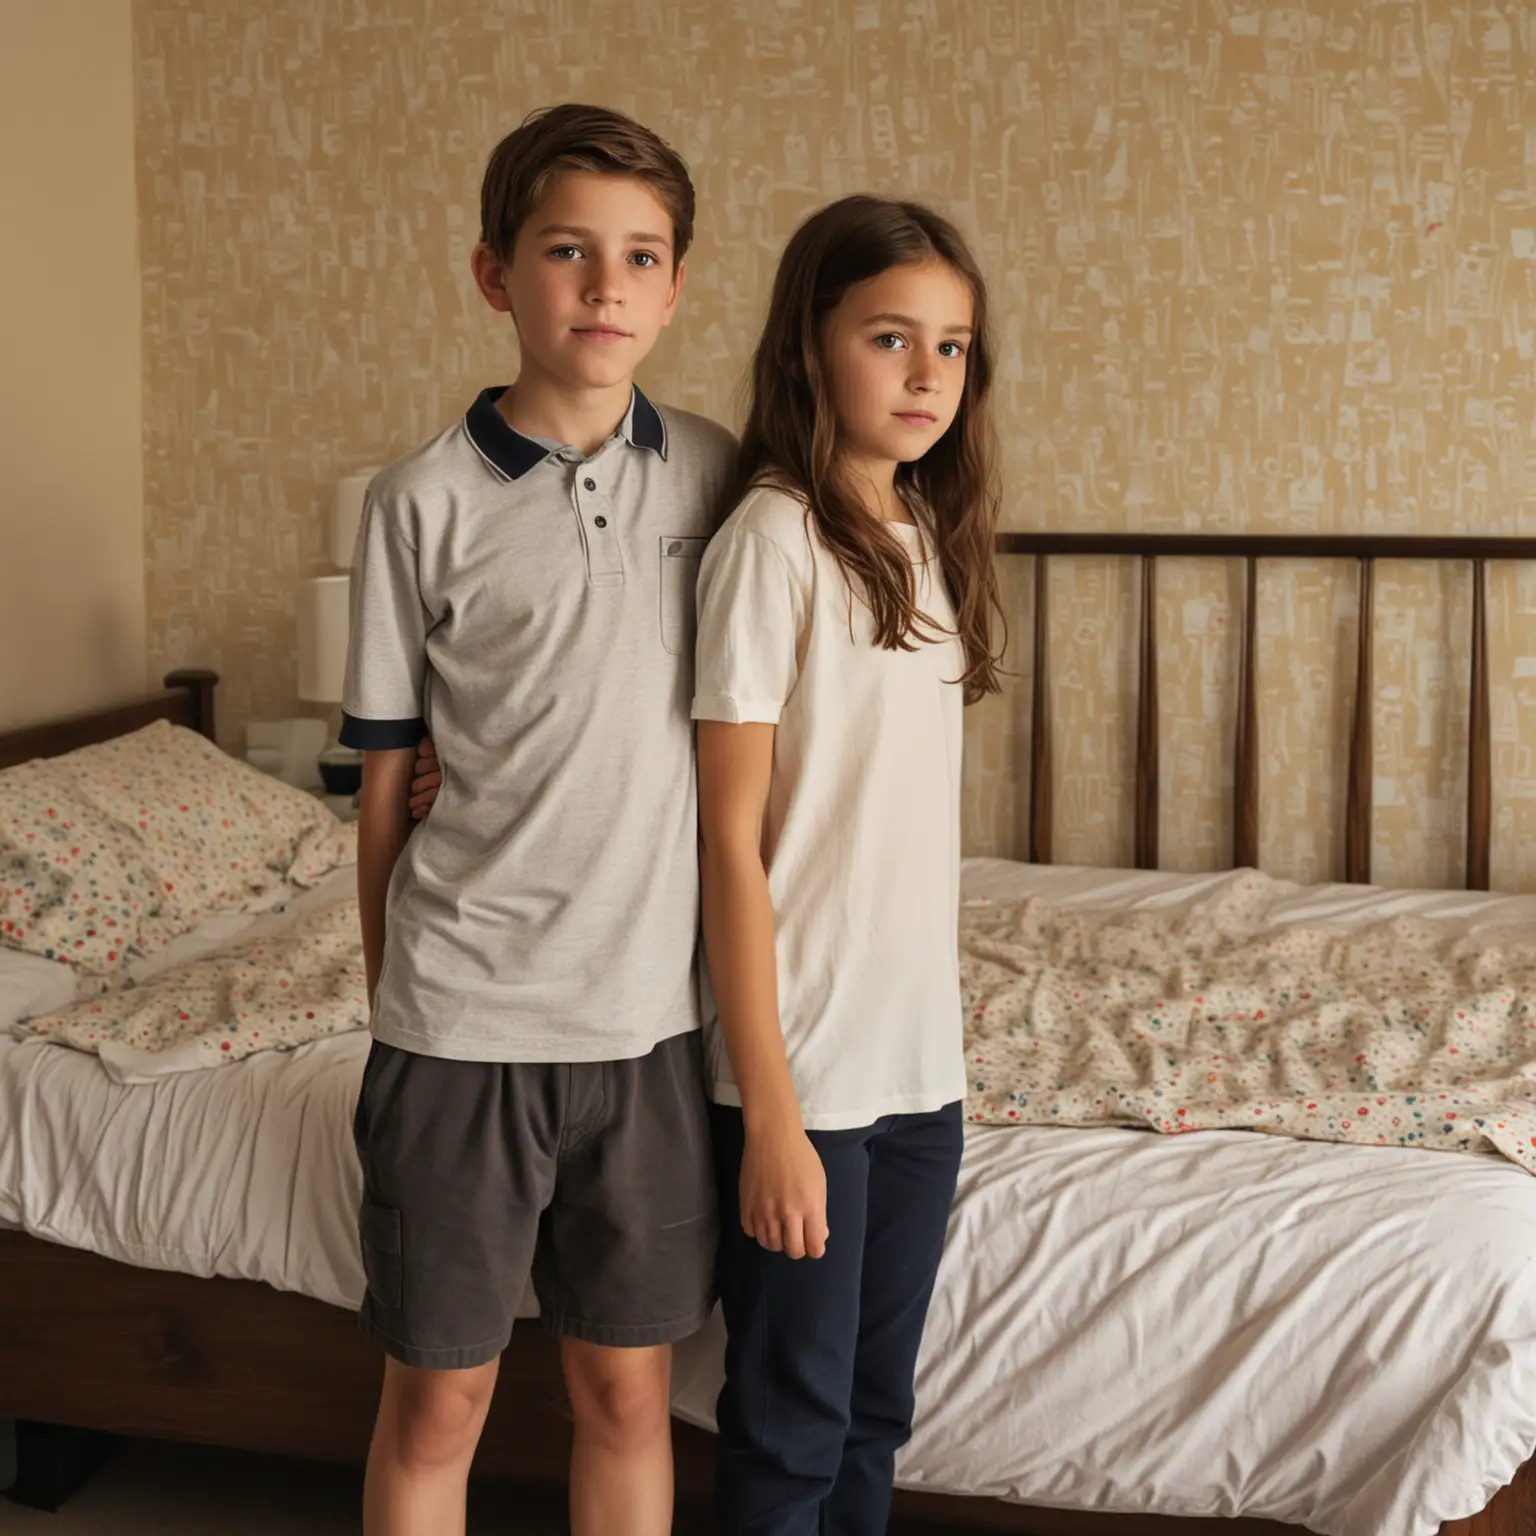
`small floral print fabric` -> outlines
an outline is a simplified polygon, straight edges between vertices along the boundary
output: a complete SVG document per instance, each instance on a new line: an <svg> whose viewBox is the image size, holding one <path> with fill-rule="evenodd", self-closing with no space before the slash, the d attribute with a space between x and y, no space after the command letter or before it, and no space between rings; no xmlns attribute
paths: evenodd
<svg viewBox="0 0 1536 1536"><path fill-rule="evenodd" d="M353 856L355 830L338 821L316 798L233 758L201 735L163 721L141 730L54 760L58 771L71 777L83 799L139 840L145 864L156 878L160 913L182 933L213 912L237 908L287 882L307 884Z"/></svg>
<svg viewBox="0 0 1536 1536"><path fill-rule="evenodd" d="M120 988L18 1026L22 1037L42 1038L101 1055L116 1052L116 1063L138 1068L126 1075L141 1079L155 1074L153 1057L167 1058L167 1070L179 1071L237 1061L259 1051L290 1049L321 1038L366 1026L368 1014L357 902L353 901L322 908L293 931L246 942L167 971L143 984Z"/></svg>
<svg viewBox="0 0 1536 1536"><path fill-rule="evenodd" d="M136 957L156 953L211 913L241 908L285 885L307 886L355 856L355 826L341 823L315 798L243 764L190 730L159 722L129 735L0 773L0 870L9 876L0 894L0 941L101 974L121 971Z"/></svg>
<svg viewBox="0 0 1536 1536"><path fill-rule="evenodd" d="M92 972L108 973L124 969L145 945L157 946L169 938L155 921L159 908L153 879L134 840L93 807L47 762L31 762L0 772L0 941L9 947Z"/></svg>
<svg viewBox="0 0 1536 1536"><path fill-rule="evenodd" d="M1536 936L1527 925L1465 935L1434 920L1401 917L1358 928L1273 924L1267 914L1288 887L1243 870L1192 909L1177 914L1064 911L1041 900L967 906L961 913L961 964L969 1085L967 1119L987 1125L1145 1125L1165 1134L1238 1127L1307 1139L1459 1151L1493 1151L1536 1173Z"/></svg>

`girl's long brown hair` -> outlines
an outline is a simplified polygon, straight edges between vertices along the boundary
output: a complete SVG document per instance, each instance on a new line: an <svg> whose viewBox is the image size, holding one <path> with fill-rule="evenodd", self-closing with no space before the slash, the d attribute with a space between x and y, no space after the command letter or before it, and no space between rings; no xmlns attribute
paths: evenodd
<svg viewBox="0 0 1536 1536"><path fill-rule="evenodd" d="M916 607L916 585L908 551L863 505L838 473L836 425L825 375L822 340L826 319L851 287L894 267L942 260L964 279L972 293L974 334L969 345L961 403L950 427L922 459L898 466L896 483L927 508L938 559L955 611L966 663L961 681L967 704L999 689L998 663L1002 647L993 645L993 618L1003 622L992 552L999 504L994 441L986 409L993 370L984 278L960 234L950 222L919 204L860 195L841 199L808 218L792 236L777 271L766 326L754 356L735 501L755 484L780 485L805 502L816 532L872 613L878 645L908 651L934 635L933 621Z"/></svg>

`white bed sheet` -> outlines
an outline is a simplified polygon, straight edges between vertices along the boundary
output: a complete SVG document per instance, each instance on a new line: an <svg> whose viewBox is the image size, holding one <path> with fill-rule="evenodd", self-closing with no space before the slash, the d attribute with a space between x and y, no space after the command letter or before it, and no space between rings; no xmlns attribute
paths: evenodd
<svg viewBox="0 0 1536 1536"><path fill-rule="evenodd" d="M1326 1536L1432 1536L1442 1521L1479 1511L1536 1445L1536 1178L1497 1158L1295 1141L1230 1131L1164 1138L1140 1130L971 1127L919 1368L917 1429L897 1468L903 1485L1081 1509L1203 1516L1260 1516L1306 1524ZM1189 902L1221 878L1036 867L990 860L967 862L966 899L1041 896L1064 905L1171 908ZM1279 919L1352 923L1409 913L1474 926L1536 919L1536 899L1330 887L1299 888ZM717 1321L680 1352L675 1403L682 1417L709 1425L723 1339Z"/></svg>
<svg viewBox="0 0 1536 1536"><path fill-rule="evenodd" d="M1431 1536L1441 1521L1477 1511L1536 1445L1536 1179L1494 1158L1286 1141L1231 1132L1162 1139L1137 1130L971 1129L919 1373L919 1426L898 1470L905 1485L1086 1509L1263 1516L1306 1523L1326 1536ZM142 1086L113 1085L95 1058L52 1045L0 1039L0 1222L131 1263L250 1279L355 1307L364 1287L354 1228L360 1181L349 1125L368 1040L360 1033ZM974 861L966 869L967 898L1040 894L1064 903L1167 906L1191 899L1211 882L1204 878L1068 870ZM1284 917L1359 921L1405 910L1466 923L1536 919L1536 900L1327 888L1300 891ZM675 1402L682 1417L707 1424L719 1381L719 1320L680 1351ZM280 913L228 920L178 942L166 964L349 894L353 872L345 869Z"/></svg>
<svg viewBox="0 0 1536 1536"><path fill-rule="evenodd" d="M184 1073L149 1084L126 1086L113 1082L96 1057L49 1043L0 1037L0 1223L122 1261L197 1275L253 1279L335 1304L357 1307L365 1286L355 1230L362 1178L351 1140L351 1116L369 1040L362 1031L286 1052L263 1053L227 1067ZM139 981L241 938L286 929L314 910L355 893L356 867L347 865L274 912L217 916L131 971Z"/></svg>

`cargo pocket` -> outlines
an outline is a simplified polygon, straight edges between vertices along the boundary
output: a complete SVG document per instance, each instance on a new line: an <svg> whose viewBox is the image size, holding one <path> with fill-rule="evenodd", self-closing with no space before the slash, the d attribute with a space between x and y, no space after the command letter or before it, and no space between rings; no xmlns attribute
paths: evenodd
<svg viewBox="0 0 1536 1536"><path fill-rule="evenodd" d="M402 1249L401 1214L399 1210L379 1205L365 1195L360 1212L360 1232L364 1270L369 1292L377 1304L391 1310L400 1310L402 1303Z"/></svg>
<svg viewBox="0 0 1536 1536"><path fill-rule="evenodd" d="M692 653L696 629L696 590L701 560L708 542L705 538L663 536L660 540L660 623L662 644L668 653L681 656Z"/></svg>

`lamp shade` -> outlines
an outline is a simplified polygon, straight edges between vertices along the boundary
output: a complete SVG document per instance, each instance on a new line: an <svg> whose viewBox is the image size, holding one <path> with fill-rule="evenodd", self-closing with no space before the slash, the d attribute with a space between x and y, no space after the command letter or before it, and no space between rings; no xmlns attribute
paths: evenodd
<svg viewBox="0 0 1536 1536"><path fill-rule="evenodd" d="M367 488L377 471L371 469L340 478L337 484L333 501L330 534L330 556L333 564L346 570L351 566Z"/></svg>
<svg viewBox="0 0 1536 1536"><path fill-rule="evenodd" d="M348 652L350 578L346 576L328 576L307 580L300 587L298 605L298 695L305 700L334 703L342 700Z"/></svg>

